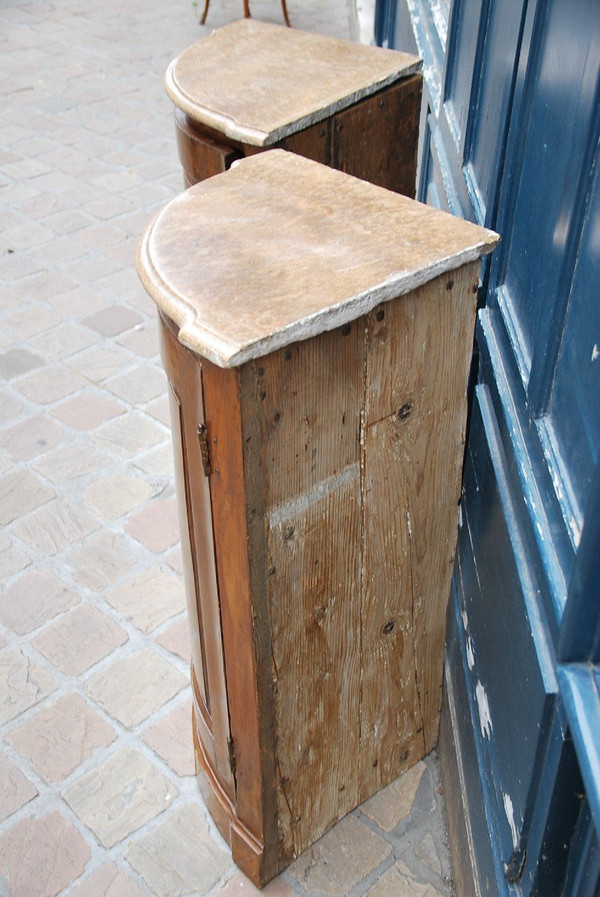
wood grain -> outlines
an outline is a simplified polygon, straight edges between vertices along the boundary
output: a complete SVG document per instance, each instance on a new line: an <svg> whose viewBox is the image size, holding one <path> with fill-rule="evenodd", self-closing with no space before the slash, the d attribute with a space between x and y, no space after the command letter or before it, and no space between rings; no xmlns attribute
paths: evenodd
<svg viewBox="0 0 600 897"><path fill-rule="evenodd" d="M175 109L175 127L178 152L188 186L209 177L226 171L236 159L241 157L243 153L211 135L199 131L181 110Z"/></svg>
<svg viewBox="0 0 600 897"><path fill-rule="evenodd" d="M422 88L422 75L416 74L403 80L335 115L333 122L332 139L332 166L349 174L377 185L414 198L415 194L419 122Z"/></svg>
<svg viewBox="0 0 600 897"><path fill-rule="evenodd" d="M429 752L436 745L440 710L445 619L455 547L467 409L466 388L473 336L478 265L470 264L372 312L368 326L364 498L365 516L364 593L362 615L363 646L361 740L361 801L397 776L403 767Z"/></svg>
<svg viewBox="0 0 600 897"><path fill-rule="evenodd" d="M161 345L163 362L170 385L173 441L182 554L192 649L192 664L196 723L223 789L231 799L234 794L234 782L230 767L227 746L229 738L229 712L225 679L211 514L211 503L208 482L204 476L197 434L198 424L204 421L200 360L195 355L181 346L177 340L177 327L166 319L161 319Z"/></svg>
<svg viewBox="0 0 600 897"><path fill-rule="evenodd" d="M255 603L260 603L261 595L252 595L251 586L246 506L240 370L224 370L204 360L203 365L203 385L207 426L210 436L211 469L210 486L225 662L235 769L237 819L265 849L261 857L267 865L259 871L261 880L268 880L275 872L268 864L276 863L277 849L274 840L274 818L266 811L270 794L274 795L274 756L272 734L262 725L261 703L269 700L269 692L259 688L260 670L269 669L271 659L256 654L259 643L255 634Z"/></svg>

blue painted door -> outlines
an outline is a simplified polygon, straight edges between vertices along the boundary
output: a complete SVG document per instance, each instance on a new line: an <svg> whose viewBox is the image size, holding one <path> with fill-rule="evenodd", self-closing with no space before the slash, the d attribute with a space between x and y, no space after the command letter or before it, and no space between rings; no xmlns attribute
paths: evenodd
<svg viewBox="0 0 600 897"><path fill-rule="evenodd" d="M418 198L499 231L503 241L481 273L481 297L470 430L466 455L458 551L449 611L447 680L467 811L467 826L481 894L600 896L600 297L600 2L591 0L377 0L377 42L423 55L426 86L421 131Z"/></svg>

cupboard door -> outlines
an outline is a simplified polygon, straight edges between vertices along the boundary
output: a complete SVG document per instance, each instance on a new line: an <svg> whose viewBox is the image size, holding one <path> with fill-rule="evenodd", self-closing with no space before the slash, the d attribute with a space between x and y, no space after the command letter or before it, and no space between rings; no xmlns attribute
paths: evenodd
<svg viewBox="0 0 600 897"><path fill-rule="evenodd" d="M236 159L241 157L242 153L231 147L218 142L207 135L199 133L189 123L186 117L179 109L175 111L175 125L177 144L179 156L184 172L184 179L186 187L212 176L226 171Z"/></svg>
<svg viewBox="0 0 600 897"><path fill-rule="evenodd" d="M162 318L161 323L162 357L169 384L176 482L180 523L181 543L192 648L192 678L195 726L208 763L228 797L234 800L235 784L230 762L230 729L222 647L221 622L215 560L209 481L205 471L202 447L202 428L205 423L200 360L177 341L175 325Z"/></svg>

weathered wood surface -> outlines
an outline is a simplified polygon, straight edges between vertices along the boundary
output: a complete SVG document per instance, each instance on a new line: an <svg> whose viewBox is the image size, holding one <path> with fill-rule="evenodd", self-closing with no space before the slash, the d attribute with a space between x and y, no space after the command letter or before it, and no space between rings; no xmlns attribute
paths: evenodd
<svg viewBox="0 0 600 897"><path fill-rule="evenodd" d="M375 311L369 316L366 373L364 492L365 509L362 612L361 801L399 775L400 771L436 746L440 707L446 604L449 593L456 539L467 408L466 391L474 328L479 265L471 263Z"/></svg>
<svg viewBox="0 0 600 897"><path fill-rule="evenodd" d="M230 767L227 746L229 739L229 715L221 636L220 597L217 585L210 496L208 480L201 475L202 465L197 431L204 418L200 359L179 344L173 323L162 320L161 325L162 358L170 389L172 430L182 555L192 650L192 665L196 723L203 735L203 742L224 791L231 800L234 796L234 781Z"/></svg>
<svg viewBox="0 0 600 897"><path fill-rule="evenodd" d="M277 810L281 856L290 861L358 803L358 766L360 687L360 568L361 540L360 415L364 399L363 365L365 328L353 325L276 352L254 363L256 403L248 407L248 414L257 416L260 423L260 462L266 528L267 590L269 605L277 768Z"/></svg>
<svg viewBox="0 0 600 897"><path fill-rule="evenodd" d="M224 367L233 367L289 344L348 323L385 301L407 292L441 274L491 251L498 239L492 232L290 153L275 150L243 160L223 175L203 181L172 201L145 232L137 267L145 287L160 308L180 326L179 339L192 350Z"/></svg>
<svg viewBox="0 0 600 897"><path fill-rule="evenodd" d="M186 186L190 186L201 180L224 172L231 166L232 162L241 157L243 153L206 134L202 134L190 125L185 116L180 110L175 109L175 129L179 157L186 177Z"/></svg>
<svg viewBox="0 0 600 897"><path fill-rule="evenodd" d="M235 140L259 146L269 146L323 119L392 83L421 70L421 61L413 55L358 45L351 42L252 20L243 20L223 27L186 49L169 66L165 79L166 90L173 102L194 121L208 126Z"/></svg>
<svg viewBox="0 0 600 897"><path fill-rule="evenodd" d="M337 114L333 119L331 161L332 167L374 184L410 197L415 196L419 121L421 101L422 79L419 74L405 79Z"/></svg>

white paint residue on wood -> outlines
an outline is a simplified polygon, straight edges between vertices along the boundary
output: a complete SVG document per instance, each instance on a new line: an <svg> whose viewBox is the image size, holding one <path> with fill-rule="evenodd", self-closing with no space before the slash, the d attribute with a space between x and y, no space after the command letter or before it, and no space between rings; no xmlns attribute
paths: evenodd
<svg viewBox="0 0 600 897"><path fill-rule="evenodd" d="M518 845L518 834L514 817L514 810L511 798L508 794L504 793L503 798L504 807L506 815L511 831L513 847L516 849Z"/></svg>
<svg viewBox="0 0 600 897"><path fill-rule="evenodd" d="M481 732L483 737L490 739L493 731L489 704L486 692L480 681L478 680L475 691L479 714Z"/></svg>
<svg viewBox="0 0 600 897"><path fill-rule="evenodd" d="M467 640L466 647L467 659L468 667L470 671L474 668L475 662L473 647L472 639L469 637Z"/></svg>
<svg viewBox="0 0 600 897"><path fill-rule="evenodd" d="M597 360L600 356L600 352L597 344L594 344L591 357L591 361L593 362Z"/></svg>

